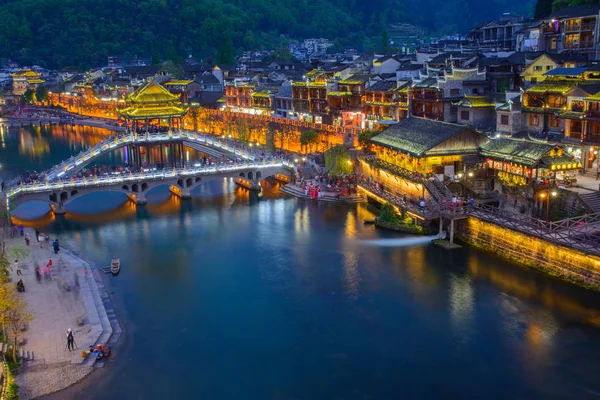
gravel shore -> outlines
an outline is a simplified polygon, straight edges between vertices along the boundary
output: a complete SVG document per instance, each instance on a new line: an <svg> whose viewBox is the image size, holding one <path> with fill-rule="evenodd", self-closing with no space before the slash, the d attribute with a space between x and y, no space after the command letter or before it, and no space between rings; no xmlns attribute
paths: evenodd
<svg viewBox="0 0 600 400"><path fill-rule="evenodd" d="M34 399L46 395L60 391L80 381L95 369L92 367L72 364L68 362L63 363L30 365L26 363L22 370L15 378L19 386L19 396L20 400Z"/></svg>

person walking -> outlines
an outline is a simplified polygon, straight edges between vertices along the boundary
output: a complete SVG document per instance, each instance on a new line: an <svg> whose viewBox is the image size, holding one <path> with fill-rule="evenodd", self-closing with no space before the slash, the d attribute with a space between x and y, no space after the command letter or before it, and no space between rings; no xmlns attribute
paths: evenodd
<svg viewBox="0 0 600 400"><path fill-rule="evenodd" d="M16 274L18 275L22 275L22 272L20 268L18 260L15 260L15 266Z"/></svg>
<svg viewBox="0 0 600 400"><path fill-rule="evenodd" d="M72 330L69 328L67 331L66 338L67 336L67 347L69 351L71 351L75 349L74 346L74 338Z"/></svg>
<svg viewBox="0 0 600 400"><path fill-rule="evenodd" d="M53 245L54 253L57 254L60 250L59 243L58 239L56 239L53 241Z"/></svg>
<svg viewBox="0 0 600 400"><path fill-rule="evenodd" d="M39 228L37 228L35 229L36 241L40 242L39 241L39 237L40 233Z"/></svg>
<svg viewBox="0 0 600 400"><path fill-rule="evenodd" d="M29 233L26 233L25 236L24 240L25 239L26 246L29 247L30 245L30 240Z"/></svg>

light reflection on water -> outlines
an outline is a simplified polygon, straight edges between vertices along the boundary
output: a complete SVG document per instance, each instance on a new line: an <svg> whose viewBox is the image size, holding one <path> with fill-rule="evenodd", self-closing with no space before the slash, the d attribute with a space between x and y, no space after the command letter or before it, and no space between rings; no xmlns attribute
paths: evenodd
<svg viewBox="0 0 600 400"><path fill-rule="evenodd" d="M371 206L343 206L291 199L279 194L277 183L266 183L262 197L238 187L230 180L217 180L197 187L192 201L182 201L163 187L149 192L147 205L139 208L118 194L91 194L69 204L66 216L44 215L42 219L22 222L54 234L98 265L105 265L114 255L121 258L123 268L120 276L106 281L127 333L114 361L109 363L104 379L81 398L299 398L485 398L491 393L500 398L585 398L592 392L599 392L597 356L600 351L600 297L468 247L448 253L428 243L429 238L416 238L379 231L362 223L375 215ZM43 205L24 207L22 217L45 214ZM48 140L53 157L57 141ZM168 369L157 369L155 365L169 365ZM29 212L39 206L38 214Z"/></svg>

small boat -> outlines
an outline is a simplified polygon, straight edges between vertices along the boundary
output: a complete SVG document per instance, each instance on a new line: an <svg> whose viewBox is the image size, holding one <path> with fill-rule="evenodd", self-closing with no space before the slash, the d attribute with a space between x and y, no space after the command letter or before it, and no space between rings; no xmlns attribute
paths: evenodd
<svg viewBox="0 0 600 400"><path fill-rule="evenodd" d="M115 258L111 260L111 266L101 267L101 270L105 273L112 273L113 275L117 275L120 271L120 260L119 258Z"/></svg>
<svg viewBox="0 0 600 400"><path fill-rule="evenodd" d="M118 258L114 258L116 259L112 259L110 268L113 275L117 275L120 271L120 259Z"/></svg>

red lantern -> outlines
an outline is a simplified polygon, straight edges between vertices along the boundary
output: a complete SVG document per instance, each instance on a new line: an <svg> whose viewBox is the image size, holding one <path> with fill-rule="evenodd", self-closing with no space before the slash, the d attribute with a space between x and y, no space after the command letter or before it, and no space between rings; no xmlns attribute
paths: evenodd
<svg viewBox="0 0 600 400"><path fill-rule="evenodd" d="M134 124L130 121L128 121L127 124L128 127L130 127Z"/></svg>
<svg viewBox="0 0 600 400"><path fill-rule="evenodd" d="M122 126L123 122L122 120L118 120L117 123L119 126Z"/></svg>

